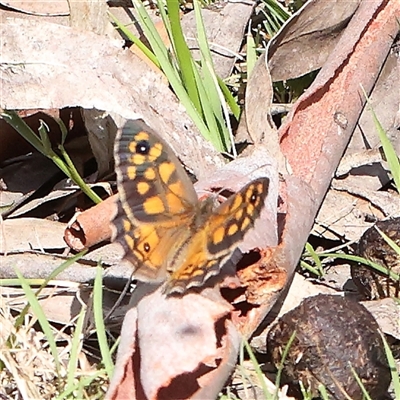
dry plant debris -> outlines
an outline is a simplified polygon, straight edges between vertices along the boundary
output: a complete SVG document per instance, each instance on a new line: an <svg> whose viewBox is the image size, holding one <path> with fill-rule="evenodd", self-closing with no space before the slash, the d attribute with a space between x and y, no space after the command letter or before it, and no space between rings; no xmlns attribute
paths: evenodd
<svg viewBox="0 0 400 400"><path fill-rule="evenodd" d="M241 157L229 164L200 135L171 91L163 76L130 51L122 49L123 41L114 37L105 12L108 6L125 23L133 9L121 8L121 2L101 3L85 16L78 3L69 20L67 2L43 3L39 10L30 2L0 2L2 46L0 54L1 109L16 109L36 133L42 118L50 128L50 142L55 150L60 142L60 128L49 115L62 119L69 132L65 146L76 167L103 199L116 191L112 177L114 136L127 119L141 118L168 141L179 158L197 178L196 189L200 197L226 189L233 194L261 171L271 179L270 191L260 222L241 246L242 253L251 252L239 263L237 277L231 272L218 290L222 275L211 283L217 287L165 302L157 291L142 299L145 289L138 288L132 296L133 309L129 311L122 332L122 343L109 398L119 390L134 398L147 394L148 398L176 398L178 384L187 378L186 397L216 398L235 365L241 335L249 339L258 329L291 281L305 243L311 230L324 249L357 241L375 221L400 215L399 194L390 187L391 176L379 150L380 144L360 87L371 93L371 102L394 147L399 150L399 115L400 93L398 89L399 58L394 45L400 12L398 2L382 0L338 1L334 3L318 0L306 4L283 28L256 63L245 94L245 106L237 133L237 142L250 144ZM58 278L83 285L94 282L96 262L103 260L106 284L121 289L120 281L129 278L131 271L119 265L122 252L116 244L104 243L111 235L108 224L114 211L114 199L96 208L82 196L78 187L63 177L49 160L36 152L0 119L0 278L16 278L15 265L26 278L45 278L64 261L69 250L63 241L63 236L76 249L89 248L89 253L62 273ZM17 398L53 398L56 378L51 358L39 329L34 332L20 330L17 346L21 353L2 352L3 369L1 379L7 394ZM241 50L243 33L255 2L228 2L205 11L205 24L214 47L216 67L224 76L233 69L234 55ZM294 103L288 116L279 122L272 110L277 81L293 79L315 69L321 69L312 85ZM67 324L80 312L74 306L83 289L72 285L68 291L56 290L42 303L49 321ZM297 292L347 291L345 281L350 278L348 266L335 265L322 286L294 278ZM183 317L175 326L195 327L193 303L199 307L208 323L201 329L179 329L183 336L167 329L171 314ZM398 306L391 303L385 322L377 320L383 331L397 337L394 327L398 322ZM12 288L1 293L3 311L13 305L8 296L21 293ZM104 291L104 314L108 313L118 296ZM126 303L107 327L119 331ZM159 325L167 325L157 340L163 350L148 344ZM187 35L193 39L193 14L183 16ZM0 340L4 343L12 329L8 312ZM182 352L179 364L175 356L186 339L192 352ZM382 308L390 305L386 303L374 303L377 318ZM166 367L177 362L170 374L164 374ZM145 363L142 370L136 360L143 355ZM14 304L13 312L21 312L21 305ZM82 295L84 302L91 302L90 295ZM19 362L33 367L21 370ZM47 371L39 376L37 372L42 367ZM151 380L156 370L159 380Z"/></svg>

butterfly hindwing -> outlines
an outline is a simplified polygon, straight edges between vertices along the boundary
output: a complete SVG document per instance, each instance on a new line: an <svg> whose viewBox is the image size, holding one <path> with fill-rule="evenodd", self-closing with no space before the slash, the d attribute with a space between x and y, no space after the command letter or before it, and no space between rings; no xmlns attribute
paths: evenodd
<svg viewBox="0 0 400 400"><path fill-rule="evenodd" d="M230 252L232 246L236 245L243 239L245 234L254 226L255 221L259 216L264 205L265 199L268 193L269 183L269 178L259 178L249 183L237 193L230 197L215 210L207 221L206 230L208 236L207 243L207 250L210 256L213 257Z"/></svg>
<svg viewBox="0 0 400 400"><path fill-rule="evenodd" d="M264 205L269 186L269 178L260 178L249 183L239 192L233 195L208 216L203 229L199 230L188 245L187 256L185 260L171 276L164 290L168 293L181 293L191 287L200 286L210 277L217 274L248 231L252 228Z"/></svg>

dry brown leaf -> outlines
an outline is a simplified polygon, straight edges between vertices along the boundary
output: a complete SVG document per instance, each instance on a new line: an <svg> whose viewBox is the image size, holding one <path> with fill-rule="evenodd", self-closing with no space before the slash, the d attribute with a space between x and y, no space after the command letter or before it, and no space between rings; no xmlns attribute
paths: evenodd
<svg viewBox="0 0 400 400"><path fill-rule="evenodd" d="M400 197L398 193L393 192L370 190L361 185L362 182L356 185L344 182L340 185L335 183L332 189L328 192L316 218L316 223L313 229L313 234L333 240L344 239L351 241L358 241L365 230L373 225L376 220L381 220L388 216L395 217L400 215Z"/></svg>
<svg viewBox="0 0 400 400"><path fill-rule="evenodd" d="M0 222L0 232L2 239L0 242L0 253L20 252L28 250L61 249L66 247L65 243L62 238L62 235L65 229L65 224L63 223L47 220L35 218L19 218L17 219L10 219Z"/></svg>
<svg viewBox="0 0 400 400"><path fill-rule="evenodd" d="M390 335L398 340L400 339L400 307L396 300L392 298L387 298L378 300L370 301L361 302L371 313L374 317L379 325L381 331L387 335Z"/></svg>
<svg viewBox="0 0 400 400"><path fill-rule="evenodd" d="M248 2L216 2L201 10L206 33L213 59L216 74L222 78L229 76L237 59L237 55L241 47L246 26L255 6L255 2L252 1ZM182 25L188 45L191 50L195 58L199 58L197 40L197 30L194 12L191 12L184 15L182 19Z"/></svg>
<svg viewBox="0 0 400 400"><path fill-rule="evenodd" d="M158 290L142 299L136 308L129 311L124 321L118 353L119 361L106 399L128 398L135 399L145 397L149 399L166 398L191 398L196 399L215 398L231 371L230 362L234 364L238 350L239 338L229 320L230 306L212 290L206 290L199 294L191 293L179 298L170 297L166 298Z"/></svg>
<svg viewBox="0 0 400 400"><path fill-rule="evenodd" d="M117 130L117 126L116 123L119 119L117 115L111 116L109 112L105 112L94 109L89 110L83 109L82 113L86 129L87 129L89 143L96 160L97 166L97 174L99 177L103 177L112 170L114 161L113 152L114 142Z"/></svg>
<svg viewBox="0 0 400 400"><path fill-rule="evenodd" d="M59 25L19 19L8 19L0 24L0 33L3 39L0 53L2 94L0 107L9 109L58 108L75 105L90 109L106 110L130 119L142 118L157 131L162 132L168 137L173 148L182 150L179 153L182 161L193 169L197 176L201 177L223 164L222 157L198 132L186 115L184 110L160 75L149 69L145 63L128 51L121 50L122 42L111 40L89 32L83 32ZM17 86L25 90L15 90Z"/></svg>
<svg viewBox="0 0 400 400"><path fill-rule="evenodd" d="M0 172L1 188L0 205L7 208L7 216L16 209L41 187L58 173L59 171L53 162L40 154L35 153L24 157L21 157L3 168Z"/></svg>
<svg viewBox="0 0 400 400"><path fill-rule="evenodd" d="M235 140L237 142L248 140L254 143L258 143L263 142L269 149L270 154L279 154L279 147L277 130L271 116L270 110L273 98L273 91L272 82L269 70L265 63L265 53L259 57L256 63L249 79L246 90L245 111L244 117L241 118ZM261 114L259 107L251 106L257 104L263 105Z"/></svg>
<svg viewBox="0 0 400 400"><path fill-rule="evenodd" d="M341 38L336 48L329 58L312 85L296 104L288 117L287 123L280 129L281 134L282 150L288 154L287 158L294 173L301 176L315 188L320 193L325 193L330 181L327 176L331 177L338 164L344 149L355 126L364 103L360 85L369 93L377 78L380 68L390 50L391 42L382 39L391 36L397 29L394 23L397 4L380 1L362 3ZM373 18L374 24L369 24Z"/></svg>
<svg viewBox="0 0 400 400"><path fill-rule="evenodd" d="M359 239L366 228L372 225L373 218L381 219L385 216L379 208L373 206L368 198L363 199L359 196L354 196L345 192L334 190L330 190L325 198L320 210L316 218L316 222L312 234L334 240L339 240L346 239L351 241L355 241ZM367 214L371 219L369 223L365 218Z"/></svg>
<svg viewBox="0 0 400 400"><path fill-rule="evenodd" d="M61 118L68 127L68 118L65 114L75 114L75 110L56 110L48 109L45 114L42 110L38 110L26 109L18 113L30 127L35 132L37 132L41 119L49 128L49 138L52 143L59 143L60 134L60 130L58 125L53 118ZM12 158L27 154L35 150L30 144L7 123L2 119L0 119L0 139L1 143L0 152L0 162L7 161ZM1 19L1 12L0 14L0 21Z"/></svg>
<svg viewBox="0 0 400 400"><path fill-rule="evenodd" d="M354 14L361 0L337 0L328 2L324 0L316 0L308 2L286 22L277 35L268 44L268 63L273 82L297 78L321 67L325 63L337 44L341 34Z"/></svg>
<svg viewBox="0 0 400 400"><path fill-rule="evenodd" d="M50 282L49 286L43 289L38 297L39 303L48 320L54 322L62 324L69 324L76 318L80 311L83 303L88 303L93 289L86 288L78 289L77 285L72 284L68 282L64 282L64 288L61 281L58 286L57 282ZM23 289L6 287L2 287L0 303L2 308L7 307L15 311L21 312L26 306L26 297ZM79 300L76 297L79 290ZM50 285L57 285L55 288Z"/></svg>
<svg viewBox="0 0 400 400"><path fill-rule="evenodd" d="M38 296L38 301L48 321L65 325L69 325L74 323L77 317L82 310L82 306L87 306L86 312L84 332L92 330L95 325L92 304L92 300L93 288L87 284L86 286L68 281L53 280L48 283L47 288L43 288ZM115 332L119 332L124 316L129 308L128 304L130 296L126 296L120 300L120 293L115 290L109 290L106 286L103 291L103 313L105 320L106 327ZM0 309L8 308L14 311L21 312L26 306L26 296L24 290L16 287L2 287L0 299ZM114 308L117 301L119 302L118 309ZM30 308L27 312L35 315ZM58 340L63 340L64 337L59 337ZM65 338L69 335L65 333ZM108 314L112 311L111 315Z"/></svg>
<svg viewBox="0 0 400 400"><path fill-rule="evenodd" d="M364 169L360 169L367 166L371 164L378 163L382 161L382 157L381 153L378 148L372 149L366 149L352 153L352 154L348 151L349 147L345 154L342 158L338 167L335 173L335 178L342 178L346 175L350 173L353 169L357 169L357 172L363 174ZM382 185L376 186L378 185L374 182L375 186L368 188L377 190ZM367 172L364 173L367 175Z"/></svg>
<svg viewBox="0 0 400 400"><path fill-rule="evenodd" d="M24 195L18 202L14 203L12 207L4 213L8 217L21 217L27 216L30 212L35 210L39 213L41 212L37 209L42 206L47 209L46 210L47 215L51 215L52 211L56 212L58 203L65 204L65 198L74 194L77 190L76 186L74 189L55 189L47 195L37 198L34 197L25 202L26 198ZM3 199L5 200L8 198L9 192L3 194L4 195ZM7 201L4 202L7 204Z"/></svg>
<svg viewBox="0 0 400 400"><path fill-rule="evenodd" d="M0 274L1 278L17 278L15 271L17 268L26 279L45 279L58 267L67 259L51 254L28 252L24 253L10 254L6 256L0 255ZM74 282L87 283L93 282L96 275L96 263L92 263L88 265L77 263L74 263L68 268L58 275L57 279ZM129 274L124 276L128 278Z"/></svg>

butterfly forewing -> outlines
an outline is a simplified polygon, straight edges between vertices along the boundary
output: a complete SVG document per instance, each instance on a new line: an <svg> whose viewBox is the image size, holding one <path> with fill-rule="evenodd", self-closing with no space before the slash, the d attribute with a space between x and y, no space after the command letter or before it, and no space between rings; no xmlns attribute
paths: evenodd
<svg viewBox="0 0 400 400"><path fill-rule="evenodd" d="M141 120L127 122L118 134L116 143L116 168L119 193L123 210L130 221L147 222L152 223L173 220L192 212L197 203L197 197L192 184L176 156L166 143Z"/></svg>
<svg viewBox="0 0 400 400"><path fill-rule="evenodd" d="M114 223L116 230L116 240L122 245L124 252L123 259L129 261L135 271L135 277L144 281L158 281L167 279L167 262L180 240L186 240L180 231L186 227L194 216L198 201L192 184L170 147L153 131L141 121L128 121L118 133L116 141L115 154L117 181L119 193L118 210Z"/></svg>

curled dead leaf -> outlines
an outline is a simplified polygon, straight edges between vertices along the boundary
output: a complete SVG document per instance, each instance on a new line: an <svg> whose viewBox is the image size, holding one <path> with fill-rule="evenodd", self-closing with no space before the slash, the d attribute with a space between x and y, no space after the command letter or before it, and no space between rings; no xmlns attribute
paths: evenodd
<svg viewBox="0 0 400 400"><path fill-rule="evenodd" d="M206 289L201 294L190 293L182 297L164 297L159 289L140 300L136 307L128 312L122 328L117 367L106 398L110 399L129 398L133 399L186 398L196 399L215 398L231 372L231 366L235 363L239 346L239 336L230 319L231 306L213 289Z"/></svg>

